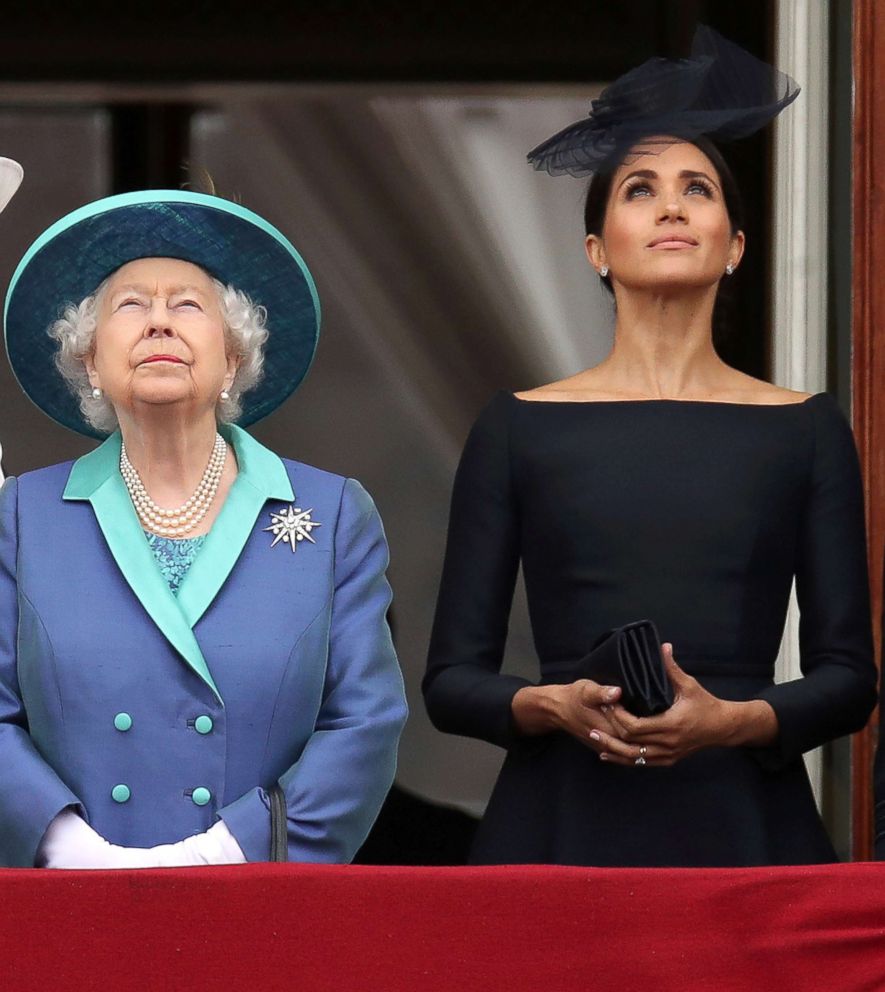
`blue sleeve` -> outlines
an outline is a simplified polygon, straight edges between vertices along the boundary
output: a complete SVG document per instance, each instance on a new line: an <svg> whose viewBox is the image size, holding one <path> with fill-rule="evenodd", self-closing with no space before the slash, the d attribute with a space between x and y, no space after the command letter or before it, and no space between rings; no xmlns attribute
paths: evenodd
<svg viewBox="0 0 885 992"><path fill-rule="evenodd" d="M335 537L334 592L323 700L313 732L297 761L279 778L287 800L289 861L298 862L350 863L368 833L394 778L398 742L407 714L403 682L385 616L392 597L386 574L388 550L380 518L369 495L355 480L346 480ZM219 812L249 861L266 861L271 843L267 795L262 789L254 789Z"/></svg>
<svg viewBox="0 0 885 992"><path fill-rule="evenodd" d="M38 846L50 822L65 807L73 805L82 813L78 799L39 754L29 735L27 715L20 691L17 670L18 604L17 573L18 543L17 510L17 480L9 477L0 490L0 863L8 866L33 867Z"/></svg>

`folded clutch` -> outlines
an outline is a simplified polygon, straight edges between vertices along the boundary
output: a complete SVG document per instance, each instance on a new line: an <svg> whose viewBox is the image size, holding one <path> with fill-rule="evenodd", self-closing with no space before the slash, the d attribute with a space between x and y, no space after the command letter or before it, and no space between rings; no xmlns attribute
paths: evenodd
<svg viewBox="0 0 885 992"><path fill-rule="evenodd" d="M598 639L592 649L578 664L578 676L591 679L602 684L619 686L622 691L620 703L630 712L638 716L651 716L665 711L673 704L673 690L664 668L658 631L652 621L641 620L611 630Z"/></svg>

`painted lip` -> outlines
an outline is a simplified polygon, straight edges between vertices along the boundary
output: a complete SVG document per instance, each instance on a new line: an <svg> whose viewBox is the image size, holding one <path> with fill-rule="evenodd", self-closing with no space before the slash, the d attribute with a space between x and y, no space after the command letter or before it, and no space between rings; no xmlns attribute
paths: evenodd
<svg viewBox="0 0 885 992"><path fill-rule="evenodd" d="M177 356L164 354L160 354L150 356L138 364L142 365L159 362L166 362L183 365L186 364L183 359Z"/></svg>
<svg viewBox="0 0 885 992"><path fill-rule="evenodd" d="M698 241L686 235L672 234L667 234L658 237L648 244L646 248L662 248L667 249L691 247L698 247Z"/></svg>

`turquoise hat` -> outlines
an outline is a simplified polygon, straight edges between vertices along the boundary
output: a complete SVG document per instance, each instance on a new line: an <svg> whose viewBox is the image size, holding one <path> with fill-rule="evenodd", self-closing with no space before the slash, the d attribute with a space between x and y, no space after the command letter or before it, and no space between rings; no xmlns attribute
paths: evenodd
<svg viewBox="0 0 885 992"><path fill-rule="evenodd" d="M85 435L102 436L81 415L78 403L55 367L53 345L46 332L67 304L77 304L123 264L143 257L170 257L195 263L225 284L231 284L267 310L268 339L266 344L263 379L242 397L243 412L238 422L245 427L272 412L297 388L309 370L316 349L320 322L320 307L315 285L307 266L292 244L273 226L253 212L237 204L215 196L177 190L155 190L111 196L89 204L66 215L41 234L24 255L11 280L4 309L5 342L12 370L26 395L55 421Z"/></svg>

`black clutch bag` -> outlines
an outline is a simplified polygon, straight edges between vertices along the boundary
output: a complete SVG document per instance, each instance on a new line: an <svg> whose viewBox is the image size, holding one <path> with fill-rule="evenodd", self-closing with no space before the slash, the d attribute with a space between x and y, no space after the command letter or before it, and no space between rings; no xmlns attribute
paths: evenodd
<svg viewBox="0 0 885 992"><path fill-rule="evenodd" d="M588 678L605 685L619 686L622 691L620 702L627 710L637 716L651 716L667 710L673 704L673 690L664 668L659 637L654 623L648 620L641 620L609 631L598 640L592 649L578 664L578 677Z"/></svg>

